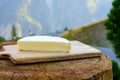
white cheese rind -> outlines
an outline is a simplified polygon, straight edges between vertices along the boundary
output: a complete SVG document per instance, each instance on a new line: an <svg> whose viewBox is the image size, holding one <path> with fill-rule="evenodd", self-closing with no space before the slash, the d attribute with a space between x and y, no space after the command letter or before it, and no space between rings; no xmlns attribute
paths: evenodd
<svg viewBox="0 0 120 80"><path fill-rule="evenodd" d="M28 36L30 37L26 37L21 39L17 41L18 47L19 50L32 51L49 51L64 52L69 52L71 48L70 41L69 41L66 39L58 37L46 36Z"/></svg>

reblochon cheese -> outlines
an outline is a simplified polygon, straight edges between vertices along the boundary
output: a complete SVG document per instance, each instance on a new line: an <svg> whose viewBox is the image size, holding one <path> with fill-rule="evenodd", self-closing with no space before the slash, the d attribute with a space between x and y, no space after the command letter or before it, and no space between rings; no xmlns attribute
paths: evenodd
<svg viewBox="0 0 120 80"><path fill-rule="evenodd" d="M30 51L48 51L63 52L69 52L71 48L70 41L66 39L60 37L46 36L27 36L29 37L25 37L23 38L18 40L17 42L18 48L19 50Z"/></svg>

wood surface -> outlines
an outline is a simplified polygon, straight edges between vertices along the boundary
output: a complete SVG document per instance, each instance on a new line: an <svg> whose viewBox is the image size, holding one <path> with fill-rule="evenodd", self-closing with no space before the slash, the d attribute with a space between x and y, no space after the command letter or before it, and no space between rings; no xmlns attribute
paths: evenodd
<svg viewBox="0 0 120 80"><path fill-rule="evenodd" d="M0 80L112 80L112 71L111 62L109 58L107 56L103 55L100 57L88 58L72 60L62 61L51 62L39 63L32 64L20 65L16 65L12 63L8 60L0 60Z"/></svg>
<svg viewBox="0 0 120 80"><path fill-rule="evenodd" d="M92 47L77 41L71 41L71 51L69 53L57 52L45 52L35 51L37 52L33 51L19 51L17 47L17 45L8 45L3 47L3 48L5 51L0 52L0 58L9 58L13 63L18 64L32 63L37 62L44 62L51 61L66 60L75 59L86 58L93 57L97 57L102 55L101 51L98 50Z"/></svg>
<svg viewBox="0 0 120 80"><path fill-rule="evenodd" d="M16 44L17 40L7 40L9 41L0 42L0 51L1 51L5 50L3 48L4 45L11 45Z"/></svg>
<svg viewBox="0 0 120 80"><path fill-rule="evenodd" d="M101 56L95 57L85 58L70 60L62 61L44 62L40 63L28 64L17 65L13 64L10 60L4 59L0 59L0 80L112 80L112 66L110 58L102 54Z"/></svg>

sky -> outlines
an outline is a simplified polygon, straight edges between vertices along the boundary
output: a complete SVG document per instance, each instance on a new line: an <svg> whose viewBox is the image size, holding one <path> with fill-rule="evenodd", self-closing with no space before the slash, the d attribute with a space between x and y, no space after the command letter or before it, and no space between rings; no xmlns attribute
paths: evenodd
<svg viewBox="0 0 120 80"><path fill-rule="evenodd" d="M53 0L46 0L47 4L49 8L52 6Z"/></svg>

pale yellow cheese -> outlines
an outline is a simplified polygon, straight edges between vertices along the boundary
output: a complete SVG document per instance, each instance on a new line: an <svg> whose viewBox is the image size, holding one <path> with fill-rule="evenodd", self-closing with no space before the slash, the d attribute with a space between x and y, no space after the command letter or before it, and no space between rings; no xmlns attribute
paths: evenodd
<svg viewBox="0 0 120 80"><path fill-rule="evenodd" d="M71 48L70 41L69 41L66 39L58 37L46 36L28 36L30 37L26 37L21 39L17 41L18 48L19 50L32 51L48 51L63 52L69 52Z"/></svg>

